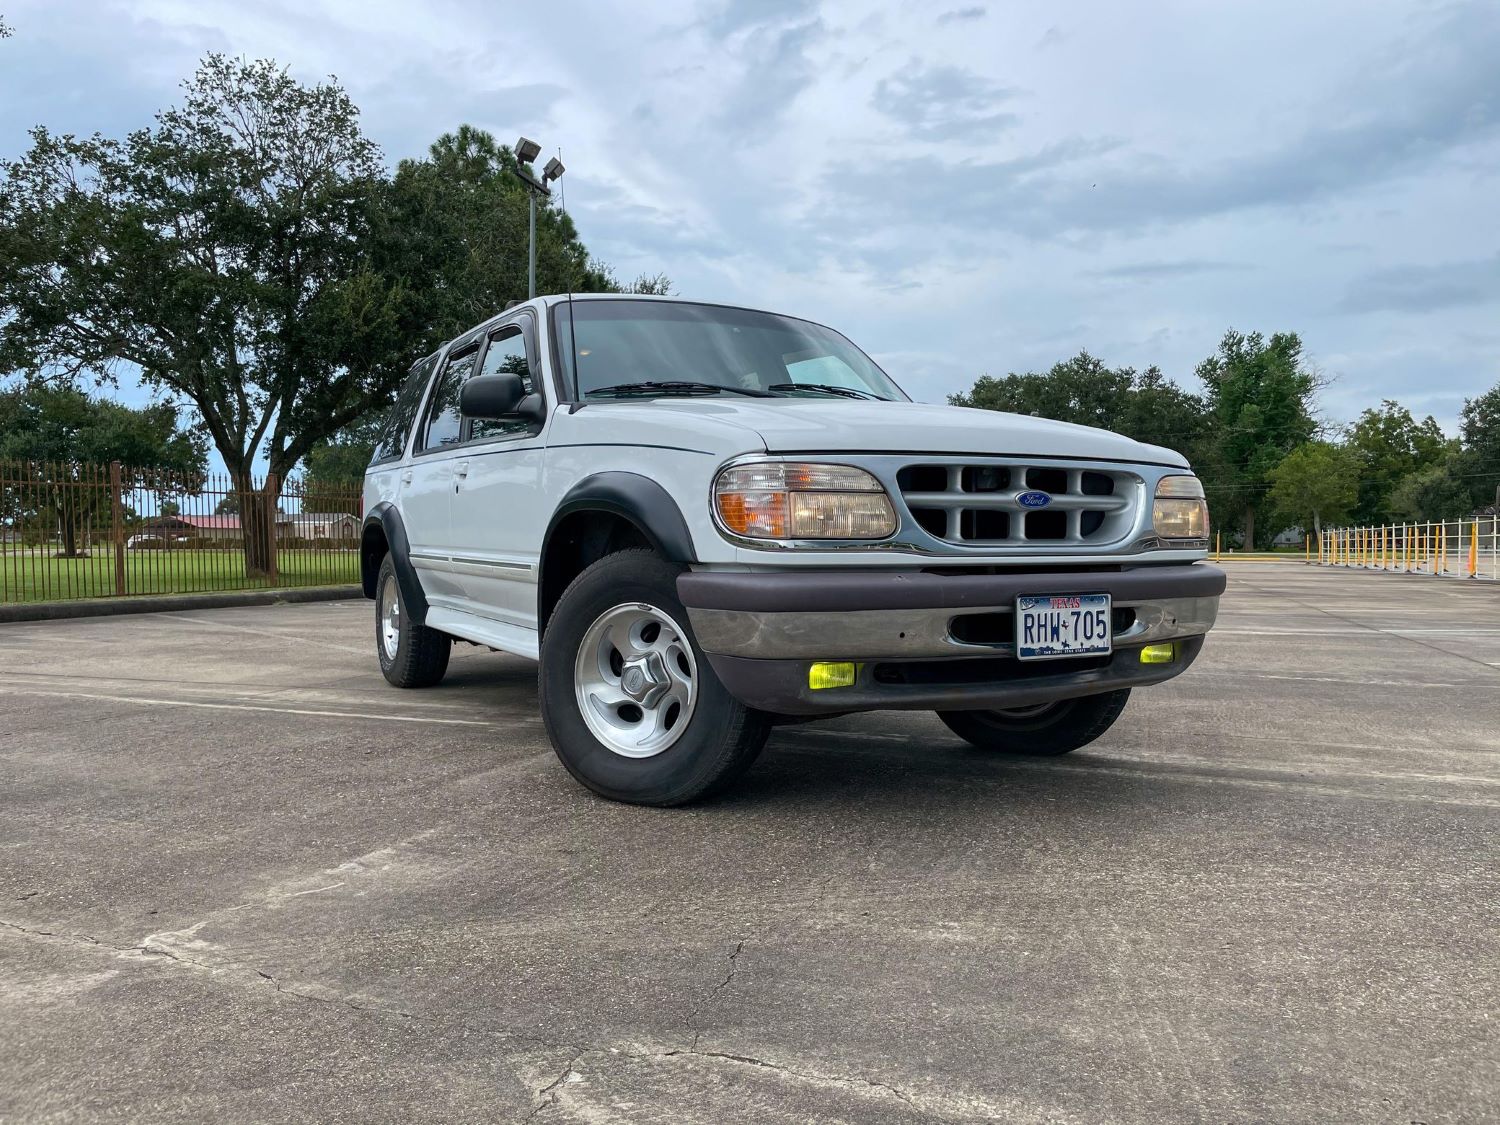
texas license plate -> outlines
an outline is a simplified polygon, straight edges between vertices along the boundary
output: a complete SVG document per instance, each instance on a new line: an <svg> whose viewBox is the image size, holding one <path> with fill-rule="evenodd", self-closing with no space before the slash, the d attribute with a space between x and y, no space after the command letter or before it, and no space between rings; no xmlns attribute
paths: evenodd
<svg viewBox="0 0 1500 1125"><path fill-rule="evenodd" d="M1104 594L1042 597L1022 596L1016 601L1016 653L1020 660L1034 660L1108 654L1112 651L1110 595Z"/></svg>

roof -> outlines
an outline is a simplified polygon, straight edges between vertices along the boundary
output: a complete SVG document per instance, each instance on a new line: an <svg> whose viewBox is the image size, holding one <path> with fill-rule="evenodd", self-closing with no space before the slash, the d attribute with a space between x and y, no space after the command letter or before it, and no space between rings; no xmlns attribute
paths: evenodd
<svg viewBox="0 0 1500 1125"><path fill-rule="evenodd" d="M178 515L174 517L163 517L179 520L188 525L203 530L240 530L241 526L239 514L215 514L213 515ZM287 522L292 518L284 513L278 513L275 520L278 524Z"/></svg>

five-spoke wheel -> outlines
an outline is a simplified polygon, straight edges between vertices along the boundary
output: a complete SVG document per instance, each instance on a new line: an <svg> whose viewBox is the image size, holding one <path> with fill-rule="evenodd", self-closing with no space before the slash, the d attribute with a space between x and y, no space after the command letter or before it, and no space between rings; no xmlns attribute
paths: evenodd
<svg viewBox="0 0 1500 1125"><path fill-rule="evenodd" d="M643 602L618 605L602 613L591 625L579 645L575 665L575 689L579 710L593 735L614 752L632 758L648 758L669 748L690 725L698 694L696 658L677 624L664 611Z"/></svg>

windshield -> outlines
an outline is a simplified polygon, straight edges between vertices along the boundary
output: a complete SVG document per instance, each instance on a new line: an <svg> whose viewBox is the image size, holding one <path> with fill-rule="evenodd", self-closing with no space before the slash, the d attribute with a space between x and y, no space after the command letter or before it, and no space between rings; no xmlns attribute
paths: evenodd
<svg viewBox="0 0 1500 1125"><path fill-rule="evenodd" d="M580 399L612 400L627 396L734 393L783 398L906 399L905 395L865 354L837 332L803 320L757 311L719 306L644 300L579 300L572 303L572 326L566 301L553 306L552 317L558 357ZM577 367L573 362L575 336Z"/></svg>

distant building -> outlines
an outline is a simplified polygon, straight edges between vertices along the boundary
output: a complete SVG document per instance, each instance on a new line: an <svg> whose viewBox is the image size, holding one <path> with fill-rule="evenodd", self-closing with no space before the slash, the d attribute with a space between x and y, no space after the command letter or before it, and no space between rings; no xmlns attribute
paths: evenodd
<svg viewBox="0 0 1500 1125"><path fill-rule="evenodd" d="M210 515L188 515L158 516L144 522L138 530L141 535L184 535L212 539L241 538L243 533L239 514L214 514ZM276 538L286 538L296 534L293 529L293 518L287 514L278 512L276 518Z"/></svg>
<svg viewBox="0 0 1500 1125"><path fill-rule="evenodd" d="M357 539L360 533L360 519L352 514L340 512L325 513L311 512L300 512L291 517L294 537L308 539Z"/></svg>

